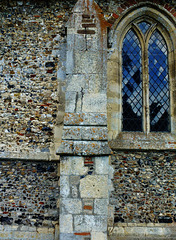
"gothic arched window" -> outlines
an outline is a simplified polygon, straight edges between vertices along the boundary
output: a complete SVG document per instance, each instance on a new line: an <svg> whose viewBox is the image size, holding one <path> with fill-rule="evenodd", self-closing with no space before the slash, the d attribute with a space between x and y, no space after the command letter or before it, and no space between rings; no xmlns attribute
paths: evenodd
<svg viewBox="0 0 176 240"><path fill-rule="evenodd" d="M176 56L176 33L175 29L176 23L176 19L169 14L164 8L160 8L155 4L147 2L148 3L141 3L126 11L117 19L109 34L109 45L107 69L108 85L108 130L109 144L112 149L155 149L159 150L172 149L176 149Z"/></svg>
<svg viewBox="0 0 176 240"><path fill-rule="evenodd" d="M170 132L170 96L169 85L168 62L168 48L162 33L158 30L156 25L145 21L141 21L131 25L130 29L127 32L123 40L122 53L122 131L164 132Z"/></svg>

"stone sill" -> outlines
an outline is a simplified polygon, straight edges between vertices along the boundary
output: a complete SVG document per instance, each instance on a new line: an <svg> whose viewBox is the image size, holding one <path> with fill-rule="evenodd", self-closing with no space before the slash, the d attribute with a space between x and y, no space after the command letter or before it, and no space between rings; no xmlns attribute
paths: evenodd
<svg viewBox="0 0 176 240"><path fill-rule="evenodd" d="M176 150L176 135L171 133L148 133L148 134L140 132L121 132L116 138L116 139L109 141L109 145L112 150L120 150L118 149L124 150L128 149L135 150Z"/></svg>
<svg viewBox="0 0 176 240"><path fill-rule="evenodd" d="M27 153L23 152L19 153L5 152L0 152L0 159L3 160L18 160L31 161L29 160L34 161L59 161L59 156L55 157L57 158L52 157L50 153L43 152L31 153Z"/></svg>
<svg viewBox="0 0 176 240"><path fill-rule="evenodd" d="M136 226L127 226L129 225L110 227L108 229L108 234L112 240L117 239L118 236L118 239L141 239L139 240L148 239L164 239L162 240L169 239L176 239L176 234L175 225L173 224L167 225L169 224L160 224L160 226L157 224L152 224L154 225L148 224L144 224L143 226L138 224L134 225Z"/></svg>
<svg viewBox="0 0 176 240"><path fill-rule="evenodd" d="M176 223L126 223L118 222L120 223L116 223L115 222L114 227L159 227L163 228L161 227L165 227L168 228L166 227L173 228L171 227L175 228L176 227Z"/></svg>

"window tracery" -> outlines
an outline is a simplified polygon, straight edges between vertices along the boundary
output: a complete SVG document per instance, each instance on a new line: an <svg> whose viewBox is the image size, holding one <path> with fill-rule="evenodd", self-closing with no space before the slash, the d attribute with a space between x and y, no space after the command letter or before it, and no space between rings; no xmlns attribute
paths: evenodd
<svg viewBox="0 0 176 240"><path fill-rule="evenodd" d="M122 51L122 102L122 131L137 131L170 132L170 116L169 87L168 64L168 52L166 43L162 35L158 30L156 26L145 21L141 21L130 28L124 37ZM142 37L138 37L139 33Z"/></svg>

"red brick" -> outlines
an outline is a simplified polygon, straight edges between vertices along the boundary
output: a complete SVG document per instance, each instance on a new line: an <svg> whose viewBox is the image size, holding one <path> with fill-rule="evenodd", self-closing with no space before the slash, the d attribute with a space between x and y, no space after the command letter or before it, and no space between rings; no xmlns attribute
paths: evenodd
<svg viewBox="0 0 176 240"><path fill-rule="evenodd" d="M87 236L91 235L90 234L90 232L83 232L81 233L74 233L74 235Z"/></svg>
<svg viewBox="0 0 176 240"><path fill-rule="evenodd" d="M112 16L117 19L118 17L119 19L119 15L118 15L114 13L113 14Z"/></svg>
<svg viewBox="0 0 176 240"><path fill-rule="evenodd" d="M94 208L92 206L86 205L83 207L85 210L92 210Z"/></svg>

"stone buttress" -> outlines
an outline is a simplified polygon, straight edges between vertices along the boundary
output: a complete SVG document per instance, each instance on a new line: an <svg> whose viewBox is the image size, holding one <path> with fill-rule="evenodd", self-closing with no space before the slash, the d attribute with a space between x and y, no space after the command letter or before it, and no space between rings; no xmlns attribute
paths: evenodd
<svg viewBox="0 0 176 240"><path fill-rule="evenodd" d="M61 157L61 168L60 172L61 176L60 183L61 188L60 192L61 196L60 205L60 240L82 239L87 240L92 239L103 240L107 239L107 222L108 214L109 192L111 189L111 177L109 163L109 155L111 151L108 146L107 135L107 78L106 74L107 52L107 30L108 24L104 19L101 10L95 2L90 0L79 0L73 9L73 13L67 25L67 49L66 72L65 112L62 142L57 152Z"/></svg>

